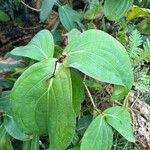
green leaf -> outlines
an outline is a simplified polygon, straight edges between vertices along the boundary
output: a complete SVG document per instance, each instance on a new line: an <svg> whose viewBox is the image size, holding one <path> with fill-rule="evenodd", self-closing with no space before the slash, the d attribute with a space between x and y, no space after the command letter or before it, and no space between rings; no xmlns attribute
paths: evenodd
<svg viewBox="0 0 150 150"><path fill-rule="evenodd" d="M110 108L109 108L106 110L104 112L105 117L107 122L114 128L125 138L129 141L131 142L135 142L135 139L133 135L133 131L131 123L131 118L130 113L129 113L127 108L119 106L114 107Z"/></svg>
<svg viewBox="0 0 150 150"><path fill-rule="evenodd" d="M28 141L24 141L22 144L22 150L30 150L31 146L31 142L33 141L29 140Z"/></svg>
<svg viewBox="0 0 150 150"><path fill-rule="evenodd" d="M16 125L16 124L11 116L5 116L4 121L4 125L7 132L9 134L14 138L20 140L25 141L30 139L33 138L27 135L19 129Z"/></svg>
<svg viewBox="0 0 150 150"><path fill-rule="evenodd" d="M0 128L0 149L3 150L13 150L13 146L12 145L9 137L3 125L1 125Z"/></svg>
<svg viewBox="0 0 150 150"><path fill-rule="evenodd" d="M71 31L66 34L68 38L68 44L71 42L73 42L80 36L81 32L77 29L72 29Z"/></svg>
<svg viewBox="0 0 150 150"><path fill-rule="evenodd" d="M123 86L115 85L114 84L113 91L111 99L113 101L124 99L125 95L124 91L124 87Z"/></svg>
<svg viewBox="0 0 150 150"><path fill-rule="evenodd" d="M130 62L130 60L125 48L121 45L118 41L108 34L102 31L92 29L94 30L89 30L82 33L80 35L75 41L69 44L63 52L67 53L67 57L64 63L64 65L72 67L77 69L89 76L101 81L113 84L124 86L125 90L124 91L124 95L126 95L131 88L133 83L133 74Z"/></svg>
<svg viewBox="0 0 150 150"><path fill-rule="evenodd" d="M86 131L83 137L81 145L81 150L110 150L112 145L113 138L113 134L112 129L106 122L107 121L105 121L103 116L100 115L94 119Z"/></svg>
<svg viewBox="0 0 150 150"><path fill-rule="evenodd" d="M79 75L81 74L79 74L73 70L71 72L72 88L72 91L73 89L72 93L73 107L76 114L77 116L79 113L81 108L81 104L83 101L85 96L84 95L84 88L81 76Z"/></svg>
<svg viewBox="0 0 150 150"><path fill-rule="evenodd" d="M150 35L150 17L148 18L143 19L140 23L137 24L137 28L140 32L141 34Z"/></svg>
<svg viewBox="0 0 150 150"><path fill-rule="evenodd" d="M92 115L83 115L85 116L81 116L78 121L77 130L78 135L80 135L82 137L84 134L86 130L92 121L92 117L93 119Z"/></svg>
<svg viewBox="0 0 150 150"><path fill-rule="evenodd" d="M6 114L10 114L11 113L10 102L10 91L4 91L0 96L0 112L5 112Z"/></svg>
<svg viewBox="0 0 150 150"><path fill-rule="evenodd" d="M19 47L16 48L11 51L11 54L19 56L30 57L28 58L34 59L39 61L53 57L54 49L54 41L51 33L47 30L43 30L39 32L38 32L29 43L28 45Z"/></svg>
<svg viewBox="0 0 150 150"><path fill-rule="evenodd" d="M3 144L4 146L6 135L6 131L3 125L0 125L0 148L2 148Z"/></svg>
<svg viewBox="0 0 150 150"><path fill-rule="evenodd" d="M88 87L93 88L98 90L102 89L102 87L101 83L100 83L96 81L89 80L85 80L85 83Z"/></svg>
<svg viewBox="0 0 150 150"><path fill-rule="evenodd" d="M100 2L98 1L100 0L93 0L90 2L90 6L89 9L85 12L84 17L84 18L88 20L92 20L102 17L103 13L102 12L103 8Z"/></svg>
<svg viewBox="0 0 150 150"><path fill-rule="evenodd" d="M40 14L40 21L43 22L45 21L51 12L56 0L43 0L42 3Z"/></svg>
<svg viewBox="0 0 150 150"><path fill-rule="evenodd" d="M0 22L6 22L10 20L10 18L4 11L0 10Z"/></svg>
<svg viewBox="0 0 150 150"><path fill-rule="evenodd" d="M9 82L11 81L6 78L0 78L0 86L4 89L12 88L13 84L12 82ZM1 107L0 110L1 112ZM1 102L0 101L0 103L1 103Z"/></svg>
<svg viewBox="0 0 150 150"><path fill-rule="evenodd" d="M144 52L142 54L142 56L141 56L144 61L149 62L150 62L150 41L148 40L144 43L143 48L144 46Z"/></svg>
<svg viewBox="0 0 150 150"><path fill-rule="evenodd" d="M128 11L127 16L128 17L126 17L128 21L132 20L138 17L149 16L150 16L150 9L143 8L136 6L134 6Z"/></svg>
<svg viewBox="0 0 150 150"><path fill-rule="evenodd" d="M116 1L112 0L105 0L104 5L104 13L105 15L109 20L116 21L123 17L124 16L125 16L128 11L133 4L133 0L114 0Z"/></svg>
<svg viewBox="0 0 150 150"><path fill-rule="evenodd" d="M49 121L50 125L49 126L51 127L49 133L50 131L50 136L51 142L50 149L66 149L67 147L70 143L74 135L75 128L76 122L76 117L72 104L72 97L73 97L71 93L72 93L73 88L71 84L71 78L69 70L66 68L62 68L64 69L61 69L57 76L55 78L53 87L51 93L53 98L52 98L51 102L52 104L50 114L51 114L51 118ZM58 94L59 92L59 96Z"/></svg>
<svg viewBox="0 0 150 150"><path fill-rule="evenodd" d="M49 135L50 143L50 149L65 149L70 143L73 137L75 128L76 116L72 104L72 89L71 78L70 73L68 69L63 67L63 65L58 65L56 69L55 77L51 78L53 74L55 66L56 59L48 59L35 64L28 69L22 74L13 87L11 96L12 102L13 117L18 127L26 132L26 133L34 135Z"/></svg>
<svg viewBox="0 0 150 150"><path fill-rule="evenodd" d="M11 102L14 120L19 128L20 128L28 134L34 134L42 135L47 133L47 124L46 126L47 118L46 120L48 106L47 107L47 103L50 101L45 99L47 99L47 94L49 93L48 89L49 85L49 78L51 77L54 70L55 63L56 59L47 59L45 60L40 62L33 65L26 70L24 72L18 79L15 83L11 93ZM39 104L41 104L41 108L39 112L41 114L35 116L36 112L38 114ZM43 110L42 109L41 111L42 107L47 109ZM42 100L46 101L45 104ZM40 122L38 121L41 120Z"/></svg>
<svg viewBox="0 0 150 150"><path fill-rule="evenodd" d="M64 27L69 31L74 28L77 28L77 23L81 21L81 17L79 13L74 10L68 5L64 5L64 6L59 7L59 14L60 20Z"/></svg>

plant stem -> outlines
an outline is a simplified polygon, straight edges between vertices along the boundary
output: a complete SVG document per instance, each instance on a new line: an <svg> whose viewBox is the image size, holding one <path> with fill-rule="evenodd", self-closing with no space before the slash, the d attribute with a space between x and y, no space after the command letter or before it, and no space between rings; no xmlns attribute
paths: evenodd
<svg viewBox="0 0 150 150"><path fill-rule="evenodd" d="M95 104L92 96L89 89L88 88L85 82L86 76L85 74L84 78L83 83L89 97L93 106L94 110L96 110L100 115L101 113L100 111Z"/></svg>
<svg viewBox="0 0 150 150"><path fill-rule="evenodd" d="M128 100L130 92L129 94L128 92L128 95L125 97L123 105L124 107L128 107Z"/></svg>
<svg viewBox="0 0 150 150"><path fill-rule="evenodd" d="M138 89L136 99L134 100L131 106L131 110L137 101L139 97L140 94Z"/></svg>
<svg viewBox="0 0 150 150"><path fill-rule="evenodd" d="M30 9L34 11L40 12L40 9L37 9L32 7L28 5L24 2L21 0L20 2L25 6Z"/></svg>
<svg viewBox="0 0 150 150"><path fill-rule="evenodd" d="M61 6L60 2L57 2L56 0L55 4L59 7L61 7Z"/></svg>
<svg viewBox="0 0 150 150"><path fill-rule="evenodd" d="M33 149L34 150L39 150L39 136L35 136L32 140L31 143L31 150Z"/></svg>

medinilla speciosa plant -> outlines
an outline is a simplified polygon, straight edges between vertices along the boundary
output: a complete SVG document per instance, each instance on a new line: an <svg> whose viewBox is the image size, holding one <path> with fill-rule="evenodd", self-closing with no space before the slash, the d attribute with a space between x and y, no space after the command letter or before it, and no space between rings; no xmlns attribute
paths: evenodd
<svg viewBox="0 0 150 150"><path fill-rule="evenodd" d="M49 136L49 150L65 150L70 144L74 136L76 127L76 119L79 113L81 104L83 100L83 80L79 72L80 72L99 81L109 83L114 85L114 92L112 100L117 100L121 99L127 95L131 88L133 83L133 73L128 55L124 47L114 38L108 34L102 31L94 29L83 32L81 32L75 29L68 33L68 44L61 55L57 58L53 58L54 52L54 42L51 33L47 30L40 31L26 46L18 47L12 50L11 54L30 58L38 61L23 72L16 82L11 92L11 103L13 118L16 124L22 132L34 138L47 135ZM126 107L122 106L116 106L107 109L96 117L92 122L86 131L82 139L81 144L79 149L84 150L108 150L111 148L113 139L113 128L115 129L130 142L134 142L133 132L132 130L130 113Z"/></svg>

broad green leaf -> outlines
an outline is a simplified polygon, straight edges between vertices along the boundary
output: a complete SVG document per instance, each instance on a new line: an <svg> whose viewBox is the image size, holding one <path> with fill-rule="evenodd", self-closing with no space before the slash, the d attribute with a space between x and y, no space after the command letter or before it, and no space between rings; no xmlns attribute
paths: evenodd
<svg viewBox="0 0 150 150"><path fill-rule="evenodd" d="M40 111L38 112L42 114L38 117L38 115L35 116L36 111L38 111L38 103L40 103L41 105L41 110L44 105L45 103L45 109L48 101L42 104L39 102L48 98L46 97L48 93L49 79L51 77L54 70L55 63L56 59L47 59L45 60L40 62L33 65L25 71L24 72L18 79L14 85L14 86L11 93L11 102L13 114L14 119L18 127L19 127L23 130L28 134L34 134L38 133L39 135L46 134L47 132L46 122L47 110L49 107L44 111ZM41 119L39 123L38 120Z"/></svg>
<svg viewBox="0 0 150 150"><path fill-rule="evenodd" d="M96 29L97 28L95 24L92 22L88 22L87 26L88 30L91 29Z"/></svg>
<svg viewBox="0 0 150 150"><path fill-rule="evenodd" d="M6 137L5 139L6 131L5 129L2 124L0 127L0 149L3 149L6 144Z"/></svg>
<svg viewBox="0 0 150 150"><path fill-rule="evenodd" d="M100 115L94 119L86 131L83 137L81 145L81 150L110 150L112 145L113 138L113 134L112 129L107 123L104 119L104 117Z"/></svg>
<svg viewBox="0 0 150 150"><path fill-rule="evenodd" d="M104 5L104 13L105 15L109 20L116 21L123 17L124 16L125 16L128 11L133 4L133 0L114 0L116 1L112 0L105 0Z"/></svg>
<svg viewBox="0 0 150 150"><path fill-rule="evenodd" d="M140 32L141 34L150 35L150 17L148 18L143 19L140 23L137 24L137 28Z"/></svg>
<svg viewBox="0 0 150 150"><path fill-rule="evenodd" d="M77 115L79 114L81 107L81 103L83 102L84 98L84 89L82 79L80 75L81 74L79 74L73 70L71 72L72 88L73 92L72 90L72 95L73 107L76 114Z"/></svg>
<svg viewBox="0 0 150 150"><path fill-rule="evenodd" d="M0 96L0 112L5 112L6 114L10 114L11 113L10 102L10 91L4 91Z"/></svg>
<svg viewBox="0 0 150 150"><path fill-rule="evenodd" d="M94 20L94 19L102 17L103 13L102 12L103 8L99 1L100 0L92 0L90 3L89 9L85 12L84 17L85 19L90 20Z"/></svg>
<svg viewBox="0 0 150 150"><path fill-rule="evenodd" d="M69 31L74 28L77 28L77 23L81 21L81 17L79 13L74 10L68 5L64 5L60 7L59 8L59 14L60 20L64 27Z"/></svg>
<svg viewBox="0 0 150 150"><path fill-rule="evenodd" d="M75 41L69 44L68 45L64 51L64 53L67 53L67 57L64 63L64 65L72 67L77 69L89 76L101 81L113 84L124 86L125 90L124 91L124 95L126 95L131 88L133 83L133 74L130 62L130 60L125 48L121 45L118 41L108 34L102 31L92 29L94 30L89 30L82 33L80 35Z"/></svg>
<svg viewBox="0 0 150 150"><path fill-rule="evenodd" d="M61 150L66 148L70 143L74 135L76 121L76 117L72 104L73 97L72 92L73 89L72 88L71 78L69 69L65 68L62 68L57 74L53 82L53 84L50 93L52 98L51 99L51 104L50 102L51 107L49 125L50 129L49 130L49 135L51 140L50 149L54 150L56 149Z"/></svg>
<svg viewBox="0 0 150 150"><path fill-rule="evenodd" d="M0 128L0 149L3 150L13 150L13 146L12 145L9 137L3 125L1 125Z"/></svg>
<svg viewBox="0 0 150 150"><path fill-rule="evenodd" d="M63 41L63 36L62 38L61 31L60 30L56 30L52 32L54 40L55 45L61 45Z"/></svg>
<svg viewBox="0 0 150 150"><path fill-rule="evenodd" d="M113 101L120 100L125 98L125 95L123 91L124 91L124 87L123 86L115 85L114 84L113 91L111 99Z"/></svg>
<svg viewBox="0 0 150 150"><path fill-rule="evenodd" d="M40 14L40 21L43 22L45 21L51 12L53 7L56 0L43 0L42 3Z"/></svg>
<svg viewBox="0 0 150 150"><path fill-rule="evenodd" d="M10 20L10 18L4 11L0 10L0 22L6 22Z"/></svg>
<svg viewBox="0 0 150 150"><path fill-rule="evenodd" d="M150 16L150 9L142 8L134 5L128 12L126 17L128 21L132 20L138 17L149 16Z"/></svg>
<svg viewBox="0 0 150 150"><path fill-rule="evenodd" d="M89 80L85 80L85 83L88 87L93 88L98 90L102 89L102 84L96 81Z"/></svg>
<svg viewBox="0 0 150 150"><path fill-rule="evenodd" d="M65 149L70 143L72 139L74 134L76 117L72 104L72 89L71 78L70 73L68 69L63 67L63 65L58 65L56 69L56 73L55 77L51 78L54 71L56 59L47 59L35 64L28 69L22 74L13 87L11 95L12 103L13 116L16 123L19 128L23 130L27 133L33 135L49 135L50 143L50 149Z"/></svg>
<svg viewBox="0 0 150 150"><path fill-rule="evenodd" d="M3 78L1 78L0 76L0 87L1 87L5 89L12 88L13 84L14 83L8 82L10 81L6 78L1 77ZM1 111L1 107L0 109Z"/></svg>
<svg viewBox="0 0 150 150"><path fill-rule="evenodd" d="M53 57L54 49L54 41L52 35L49 31L44 29L44 30L41 31L37 33L29 43L29 44L25 46L21 46L13 49L11 52L11 54L19 56L30 57L28 58L34 59L39 61Z"/></svg>
<svg viewBox="0 0 150 150"><path fill-rule="evenodd" d="M75 128L76 122L76 116L72 105L72 101L74 97L72 94L73 86L72 88L71 79L70 73L68 68L62 68L57 74L53 82L53 84L51 93L50 93L52 98L51 102L51 106L50 117L51 117L49 121L50 130L49 133L51 141L50 149L52 150L59 149L66 149L67 147L70 143L74 135ZM59 96L58 94L59 92Z"/></svg>
<svg viewBox="0 0 150 150"><path fill-rule="evenodd" d="M4 121L4 126L8 134L10 134L13 138L24 141L31 139L32 137L27 135L19 129L16 125L16 124L11 116L5 116Z"/></svg>
<svg viewBox="0 0 150 150"><path fill-rule="evenodd" d="M68 44L71 42L73 42L80 36L81 32L77 29L72 29L71 31L66 34L68 38Z"/></svg>
<svg viewBox="0 0 150 150"><path fill-rule="evenodd" d="M93 116L88 114L87 115L81 116L78 121L77 127L77 131L78 135L83 136L86 130L92 121Z"/></svg>
<svg viewBox="0 0 150 150"><path fill-rule="evenodd" d="M107 122L114 128L125 138L129 141L131 142L135 142L135 139L133 135L133 131L131 123L132 123L131 121L131 117L129 112L127 108L119 106L117 106L115 107L109 108L106 110L104 112L105 117Z"/></svg>
<svg viewBox="0 0 150 150"><path fill-rule="evenodd" d="M78 145L78 143L80 140L79 136L78 135L76 131L70 145L73 147L74 146Z"/></svg>
<svg viewBox="0 0 150 150"><path fill-rule="evenodd" d="M54 58L58 58L62 56L63 49L59 46L57 44L55 47L54 54Z"/></svg>
<svg viewBox="0 0 150 150"><path fill-rule="evenodd" d="M22 145L22 150L30 150L31 146L31 140L27 140L29 141L24 141Z"/></svg>

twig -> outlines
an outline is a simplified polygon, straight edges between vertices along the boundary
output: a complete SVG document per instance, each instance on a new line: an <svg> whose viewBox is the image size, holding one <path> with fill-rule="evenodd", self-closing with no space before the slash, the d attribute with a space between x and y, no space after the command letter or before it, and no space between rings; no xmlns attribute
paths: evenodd
<svg viewBox="0 0 150 150"><path fill-rule="evenodd" d="M55 3L58 7L62 7L61 6L60 2L56 1Z"/></svg>
<svg viewBox="0 0 150 150"><path fill-rule="evenodd" d="M41 147L41 148L45 150L46 149L44 145L41 140L39 140L39 144Z"/></svg>
<svg viewBox="0 0 150 150"><path fill-rule="evenodd" d="M52 28L51 32L54 32L57 28L60 22L59 18L56 23L55 23L53 28Z"/></svg>
<svg viewBox="0 0 150 150"><path fill-rule="evenodd" d="M37 9L32 7L28 5L24 2L21 0L20 2L25 6L30 9L34 11L40 12L40 9Z"/></svg>
<svg viewBox="0 0 150 150"><path fill-rule="evenodd" d="M95 104L91 94L85 82L86 76L85 74L83 82L84 85L88 95L90 99L94 109L99 113L102 113L100 111Z"/></svg>
<svg viewBox="0 0 150 150"><path fill-rule="evenodd" d="M123 105L124 107L128 107L128 100L130 93L127 93L129 94L125 97Z"/></svg>
<svg viewBox="0 0 150 150"><path fill-rule="evenodd" d="M131 106L132 109L133 107L137 101L139 97L139 92L138 90L138 95L137 95L135 100L134 101Z"/></svg>
<svg viewBox="0 0 150 150"><path fill-rule="evenodd" d="M42 25L42 24L37 26L31 27L27 27L29 28L18 26L20 29L28 30L32 30L42 27L46 27L46 25Z"/></svg>

